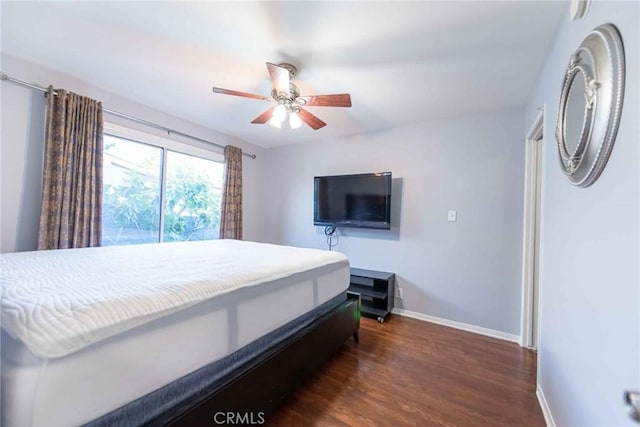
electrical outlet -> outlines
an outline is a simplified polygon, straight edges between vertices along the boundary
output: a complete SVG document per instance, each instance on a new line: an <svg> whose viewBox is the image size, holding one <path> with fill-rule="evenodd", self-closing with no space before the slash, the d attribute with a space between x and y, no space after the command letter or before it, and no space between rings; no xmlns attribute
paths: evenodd
<svg viewBox="0 0 640 427"><path fill-rule="evenodd" d="M396 288L396 297L400 299L404 298L403 297L403 289L401 288Z"/></svg>

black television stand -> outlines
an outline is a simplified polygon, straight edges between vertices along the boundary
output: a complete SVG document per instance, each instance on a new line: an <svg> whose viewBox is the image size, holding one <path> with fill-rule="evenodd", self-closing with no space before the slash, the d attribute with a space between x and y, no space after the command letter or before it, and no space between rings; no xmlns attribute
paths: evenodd
<svg viewBox="0 0 640 427"><path fill-rule="evenodd" d="M395 274L386 272L362 269L352 267L350 270L350 284L348 290L351 293L356 293L360 295L361 301L361 313L363 316L375 318L382 324L394 306L395 288Z"/></svg>

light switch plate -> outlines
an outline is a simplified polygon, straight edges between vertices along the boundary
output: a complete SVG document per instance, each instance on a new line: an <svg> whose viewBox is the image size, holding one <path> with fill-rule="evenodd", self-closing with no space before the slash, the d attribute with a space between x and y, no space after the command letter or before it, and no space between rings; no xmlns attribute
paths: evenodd
<svg viewBox="0 0 640 427"><path fill-rule="evenodd" d="M453 210L449 210L451 211L448 211L448 221L451 222L456 222L457 220L457 211Z"/></svg>

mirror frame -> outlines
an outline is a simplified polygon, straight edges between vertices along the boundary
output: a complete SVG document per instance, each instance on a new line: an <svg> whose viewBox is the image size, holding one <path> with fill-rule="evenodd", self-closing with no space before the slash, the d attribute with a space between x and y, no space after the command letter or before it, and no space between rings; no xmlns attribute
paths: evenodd
<svg viewBox="0 0 640 427"><path fill-rule="evenodd" d="M623 103L625 70L623 45L619 32L613 24L605 24L598 27L588 34L578 49L571 54L562 85L556 130L556 137L561 171L567 176L571 184L587 188L596 181L602 172L610 156L617 132ZM578 143L568 144L566 139L567 131L567 110L572 106L568 103L575 82L581 75L584 80L584 94L585 98L582 128L570 133L580 135ZM575 150L569 150L569 146L575 146Z"/></svg>

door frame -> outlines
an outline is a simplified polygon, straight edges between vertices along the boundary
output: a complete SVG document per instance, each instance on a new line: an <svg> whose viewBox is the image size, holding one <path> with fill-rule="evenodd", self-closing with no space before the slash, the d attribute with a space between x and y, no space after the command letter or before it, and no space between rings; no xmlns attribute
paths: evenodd
<svg viewBox="0 0 640 427"><path fill-rule="evenodd" d="M539 333L539 298L541 285L540 281L542 266L540 261L541 247L540 236L542 209L541 202L542 178L543 174L542 149L544 138L544 107L540 107L533 123L526 135L525 144L525 169L524 202L523 242L521 317L521 327L520 346L537 350ZM533 286L537 280L537 287Z"/></svg>

